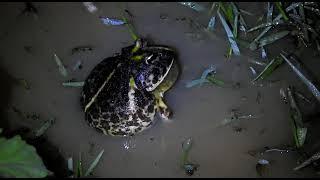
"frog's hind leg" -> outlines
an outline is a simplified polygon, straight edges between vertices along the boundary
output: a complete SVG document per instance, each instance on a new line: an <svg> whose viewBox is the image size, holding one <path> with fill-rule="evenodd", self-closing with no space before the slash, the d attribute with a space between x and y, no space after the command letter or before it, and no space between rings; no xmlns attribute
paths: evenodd
<svg viewBox="0 0 320 180"><path fill-rule="evenodd" d="M172 113L172 112L165 103L164 101L163 94L164 93L161 93L157 92L156 94L155 92L156 106L161 118L164 120L170 120Z"/></svg>

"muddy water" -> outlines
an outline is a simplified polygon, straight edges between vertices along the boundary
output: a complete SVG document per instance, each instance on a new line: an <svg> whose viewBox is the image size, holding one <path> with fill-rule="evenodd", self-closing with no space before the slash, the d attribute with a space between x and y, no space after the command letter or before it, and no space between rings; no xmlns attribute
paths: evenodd
<svg viewBox="0 0 320 180"><path fill-rule="evenodd" d="M119 17L119 11L116 3L96 3L99 10L96 14L90 14L81 3L34 3L39 11L39 19L29 16L16 17L24 7L22 3L0 3L1 27L1 42L0 46L1 66L12 76L26 79L32 88L28 91L18 86L13 87L9 104L28 112L38 112L43 118L56 117L56 123L48 130L47 135L66 158L72 156L77 158L80 151L83 155L85 168L101 150L106 150L102 159L93 174L98 177L186 177L184 171L180 169L181 143L185 138L192 137L194 144L190 153L190 160L200 165L193 177L257 177L255 166L258 159L249 155L247 151L265 147L293 143L289 123L287 106L279 99L279 88L290 82L303 90L304 86L298 81L293 73L284 65L269 79L274 80L283 79L278 83L257 87L250 85L251 74L248 68L248 59L260 55L248 52L239 57L234 57L228 62L224 55L229 45L226 39L221 24L217 23L216 35L210 36L204 33L200 39L194 39L186 34L194 31L187 21L177 21L176 18L192 18L205 26L209 19L206 15L195 12L176 3L128 3L127 7L134 16L134 25L139 34L152 38L156 43L169 45L177 49L182 70L180 78L172 89L165 94L167 103L174 113L172 122L164 122L159 119L152 128L132 138L114 138L100 134L86 124L79 103L80 88L64 88L61 83L72 78L82 82L94 66L104 58L120 51L121 47L133 43L126 27L108 27L102 24L97 17L103 15L110 17ZM311 177L307 170L295 173L291 170L296 166L297 154L274 154L268 157L272 164L269 177ZM201 76L202 71L213 63L218 67L217 76L231 84L240 83L239 88L221 88L213 86L206 86L190 88L185 87L186 82ZM228 114L235 107L245 114L259 115L258 119L246 119L235 125L242 128L242 132L235 132L232 126L217 127ZM59 73L53 58L53 52L59 56L68 69L69 77L64 79ZM71 48L81 45L91 45L95 49L91 52L71 55ZM262 7L262 3L254 5L243 2L242 6L253 12ZM277 46L269 49L270 56L281 47L286 48L288 43L280 42ZM83 61L83 69L72 72L73 65L79 60ZM9 113L8 117L12 122L20 121L15 114ZM256 102L258 91L261 95L261 103ZM160 15L168 16L166 19L160 19ZM313 59L307 59L314 63Z"/></svg>

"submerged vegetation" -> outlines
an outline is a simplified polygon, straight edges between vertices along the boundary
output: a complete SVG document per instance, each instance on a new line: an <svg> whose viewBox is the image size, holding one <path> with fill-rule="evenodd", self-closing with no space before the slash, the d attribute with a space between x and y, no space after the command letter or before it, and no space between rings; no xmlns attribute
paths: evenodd
<svg viewBox="0 0 320 180"><path fill-rule="evenodd" d="M299 60L299 52L307 48L312 49L320 55L320 18L320 4L316 2L264 2L266 11L263 16L257 18L257 25L251 27L246 21L246 16L254 16L258 14L239 8L239 4L232 2L214 2L208 7L196 2L177 2L181 5L194 11L208 15L209 20L206 26L191 19L189 23L194 25L199 29L211 35L215 34L217 30L217 23L220 21L229 46L225 51L227 61L232 61L234 56L242 56L244 51L261 52L261 60L249 60L252 65L248 68L254 76L251 80L252 85L266 81L282 66L288 65L290 68L303 83L314 97L315 101L308 99L291 85L280 89L280 97L289 107L288 124L292 129L292 137L294 144L282 149L278 147L265 149L259 154L264 154L272 151L281 153L298 152L305 161L292 170L297 171L309 165L319 168L317 162L320 158L319 152L307 152L304 147L310 135L309 127L304 119L303 113L299 106L298 97L310 104L320 100L320 91L316 80L306 69ZM53 174L46 167L37 153L35 148L28 144L18 135L9 139L0 137L0 176L5 177L46 177ZM196 86L211 85L222 88L234 87L218 76L216 65L212 65L204 70L200 78L188 82L184 87L191 88ZM135 32L132 20L134 16L126 9L120 8L121 16L117 18L104 16L99 16L98 20L106 26L123 26L127 28L133 40L137 41L140 37ZM74 169L73 164L73 159L69 158L67 162L72 178L89 177L104 153L103 149L90 165L86 172L83 172L82 158L80 153ZM188 157L192 144L192 138L188 138L182 145L183 152L180 166L187 175L193 175L200 166L189 161ZM289 52L284 50L278 54L272 54L268 52L269 47L284 39L293 39L296 47ZM230 117L224 119L220 127L225 126L244 119L260 118L251 114L241 116L237 110L232 110ZM58 73L64 78L70 77L70 70L63 62L55 52L53 58L56 64ZM256 166L257 174L264 177L272 163L265 159L258 159ZM42 136L45 132L54 122L55 118L51 118L39 128L35 128L33 135L37 137ZM84 81L72 79L61 83L63 87L76 87L80 88L84 85ZM91 46L73 47L71 54L73 55L80 51L85 52L94 50ZM38 11L30 2L22 13L32 13L38 18ZM91 2L83 3L90 13L96 13L99 9ZM24 79L15 79L16 83L22 85L25 89L30 90L29 82ZM82 61L77 61L72 71L81 69ZM262 99L260 91L256 99L258 105ZM27 116L16 109L16 113L23 117ZM133 60L142 60L141 56L134 56ZM138 45L133 48L132 53L140 48ZM129 14L130 18L126 18L125 13ZM254 150L254 156L259 152Z"/></svg>

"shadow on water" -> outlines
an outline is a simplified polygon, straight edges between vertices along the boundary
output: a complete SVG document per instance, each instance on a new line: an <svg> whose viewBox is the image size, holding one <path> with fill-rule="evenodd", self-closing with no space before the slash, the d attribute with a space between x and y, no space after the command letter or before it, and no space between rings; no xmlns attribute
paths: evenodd
<svg viewBox="0 0 320 180"><path fill-rule="evenodd" d="M0 65L0 80L1 84L0 93L0 127L4 129L9 129L9 123L6 111L7 109L7 107L10 101L13 84L11 82L13 81L10 81L11 78L7 71L1 67L3 66ZM2 59L0 56L0 61L2 61Z"/></svg>
<svg viewBox="0 0 320 180"><path fill-rule="evenodd" d="M3 130L1 136L8 138L12 137L16 135L20 135L28 144L33 145L36 149L38 154L42 159L47 169L54 173L56 177L65 177L69 176L69 174L66 161L59 151L59 149L55 146L44 136L35 139L31 138L27 138L26 136L30 130L29 129L18 124L11 124L8 115L8 108L11 101L13 87L15 85L12 77L1 64L0 66L0 80L1 84L0 93L0 110L1 108L0 115L0 126ZM0 62L2 59L0 56Z"/></svg>

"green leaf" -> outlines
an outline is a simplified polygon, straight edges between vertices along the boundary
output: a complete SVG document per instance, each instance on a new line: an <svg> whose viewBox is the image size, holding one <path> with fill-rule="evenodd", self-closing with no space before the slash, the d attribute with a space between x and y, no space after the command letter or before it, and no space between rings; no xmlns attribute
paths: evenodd
<svg viewBox="0 0 320 180"><path fill-rule="evenodd" d="M38 155L35 148L33 146L29 145L18 135L10 139L0 138L0 175L4 177L27 178L42 178L47 176L49 171L46 168L41 159Z"/></svg>
<svg viewBox="0 0 320 180"><path fill-rule="evenodd" d="M279 3L281 2L275 2L275 4L278 9L285 20L286 21L290 20L289 19L286 14L282 7L283 6Z"/></svg>
<svg viewBox="0 0 320 180"><path fill-rule="evenodd" d="M264 79L270 75L278 66L282 64L284 60L282 59L284 58L282 58L278 56L279 57L277 57L270 62L265 68L252 82L254 82L260 79Z"/></svg>
<svg viewBox="0 0 320 180"><path fill-rule="evenodd" d="M104 152L104 150L102 150L91 164L88 170L86 171L85 176L88 176L93 170L97 165L100 160L100 159L102 156Z"/></svg>

